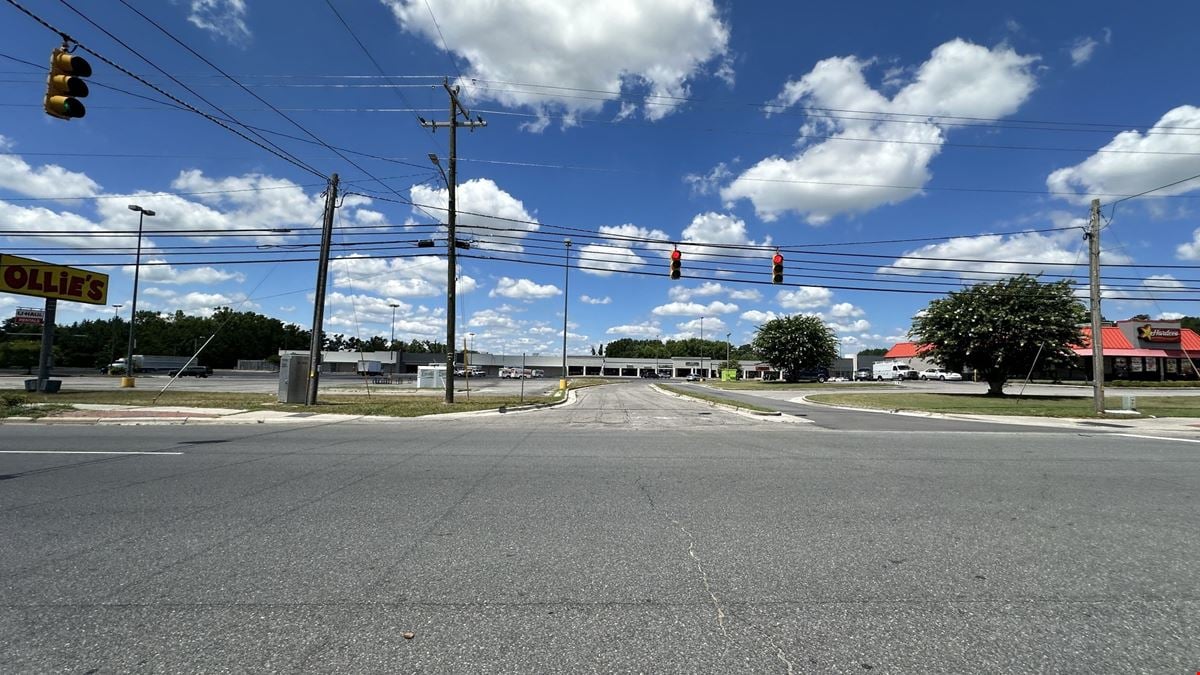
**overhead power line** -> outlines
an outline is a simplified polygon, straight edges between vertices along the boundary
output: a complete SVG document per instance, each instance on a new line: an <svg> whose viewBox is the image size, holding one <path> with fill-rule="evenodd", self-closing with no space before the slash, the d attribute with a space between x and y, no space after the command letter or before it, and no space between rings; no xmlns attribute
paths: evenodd
<svg viewBox="0 0 1200 675"><path fill-rule="evenodd" d="M46 28L59 35L66 42L72 42L85 51L99 59L111 67L134 79L178 104L259 147L295 166L324 179L329 178L312 167L273 144L261 142L232 127L212 115L197 108L147 81L143 78L76 40L27 9L14 0L5 0L10 4ZM121 41L114 36L113 40Z"/></svg>

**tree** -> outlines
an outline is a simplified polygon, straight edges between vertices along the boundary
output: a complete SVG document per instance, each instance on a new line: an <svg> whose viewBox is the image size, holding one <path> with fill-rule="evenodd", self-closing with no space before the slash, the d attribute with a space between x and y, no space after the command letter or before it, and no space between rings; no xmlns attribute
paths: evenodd
<svg viewBox="0 0 1200 675"><path fill-rule="evenodd" d="M909 335L930 348L921 355L946 368L956 369L966 366L974 369L989 385L988 395L1002 396L1004 385L1010 376L1022 375L1032 367L1040 351L1042 359L1065 359L1073 356L1070 346L1081 344L1083 339L1078 325L1087 321L1087 311L1074 294L1073 284L1067 279L1045 284L1031 275L1024 274L993 283L982 283L933 301L914 320Z"/></svg>
<svg viewBox="0 0 1200 675"><path fill-rule="evenodd" d="M752 345L755 352L773 367L782 371L787 382L798 381L800 371L829 366L838 355L838 342L835 334L818 316L800 315L774 319L759 327Z"/></svg>
<svg viewBox="0 0 1200 675"><path fill-rule="evenodd" d="M858 356L885 356L888 350L884 348L872 348L870 349L864 349L858 352Z"/></svg>

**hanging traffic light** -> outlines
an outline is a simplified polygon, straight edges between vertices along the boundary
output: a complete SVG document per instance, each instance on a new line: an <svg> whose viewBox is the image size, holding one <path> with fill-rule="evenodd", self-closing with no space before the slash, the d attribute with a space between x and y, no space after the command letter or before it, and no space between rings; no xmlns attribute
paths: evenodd
<svg viewBox="0 0 1200 675"><path fill-rule="evenodd" d="M91 66L84 58L71 55L64 47L54 48L51 59L51 68L47 83L47 90L44 101L44 109L47 114L62 119L83 118L86 113L85 106L77 99L86 97L89 93L87 84L82 78L92 76Z"/></svg>
<svg viewBox="0 0 1200 675"><path fill-rule="evenodd" d="M679 279L681 276L681 252L677 249L672 251L670 258L670 279L675 280Z"/></svg>
<svg viewBox="0 0 1200 675"><path fill-rule="evenodd" d="M783 256L777 252L773 257L772 264L772 284L782 284L784 275L783 264Z"/></svg>

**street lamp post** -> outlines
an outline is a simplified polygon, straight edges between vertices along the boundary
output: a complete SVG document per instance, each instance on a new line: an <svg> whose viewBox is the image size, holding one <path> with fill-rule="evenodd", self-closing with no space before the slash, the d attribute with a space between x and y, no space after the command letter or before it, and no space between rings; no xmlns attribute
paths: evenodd
<svg viewBox="0 0 1200 675"><path fill-rule="evenodd" d="M707 378L707 373L704 367L704 347L701 343L701 358L700 360L703 377ZM703 344L704 337L703 328L704 316L700 316L700 339Z"/></svg>
<svg viewBox="0 0 1200 675"><path fill-rule="evenodd" d="M730 340L731 336L731 332L727 332L727 355L725 364L725 368L727 369L731 368L730 360L731 344Z"/></svg>
<svg viewBox="0 0 1200 675"><path fill-rule="evenodd" d="M138 205L130 204L128 208L139 213L139 220L135 262L135 271L132 296L130 321L125 368L125 372L122 378L121 387L126 388L131 388L135 386L134 374L136 370L133 361L133 353L135 338L135 328L137 304L137 298L140 270L140 259L144 217L148 216L152 217L156 215L153 210L145 209Z"/></svg>
<svg viewBox="0 0 1200 675"><path fill-rule="evenodd" d="M394 336L395 332L395 320L396 310L399 306L399 304L393 303L388 303L392 310L391 329L390 333L389 350L391 353L393 365L393 374L398 373L398 364L396 360L395 340Z"/></svg>
<svg viewBox="0 0 1200 675"><path fill-rule="evenodd" d="M563 327L562 368L562 373L560 383L560 389L565 393L567 386L568 373L567 358L567 344L569 289L570 251L572 243L570 238L563 239L566 250L566 255L564 269L564 294Z"/></svg>
<svg viewBox="0 0 1200 675"><path fill-rule="evenodd" d="M470 377L471 373L470 364L470 342L475 336L475 332L468 332L464 340L464 376L466 384L466 395L467 401L469 401L470 389Z"/></svg>
<svg viewBox="0 0 1200 675"><path fill-rule="evenodd" d="M118 336L117 330L119 318L119 309L124 306L121 304L115 304L111 306L114 308L113 333L110 350L109 364L111 365L115 359L115 347ZM106 367L105 372L108 372Z"/></svg>

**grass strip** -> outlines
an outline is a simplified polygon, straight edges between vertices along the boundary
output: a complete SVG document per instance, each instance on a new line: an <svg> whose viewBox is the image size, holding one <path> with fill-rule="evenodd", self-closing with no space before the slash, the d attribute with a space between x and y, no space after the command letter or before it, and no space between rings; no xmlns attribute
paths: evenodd
<svg viewBox="0 0 1200 675"><path fill-rule="evenodd" d="M1045 396L1015 396L993 397L982 394L884 393L855 394L810 394L807 399L814 402L862 408L901 411L928 412L952 414L970 414L1094 418L1099 416L1092 410L1093 404L1091 397ZM1137 396L1136 407L1141 416L1168 417L1200 417L1200 396ZM1107 397L1106 408L1112 410L1121 408L1122 397ZM1131 418L1136 415L1121 414L1109 417Z"/></svg>
<svg viewBox="0 0 1200 675"><path fill-rule="evenodd" d="M252 393L167 391L159 399L157 405L167 407L229 408L253 411L268 410L325 414L370 415L405 417L494 409L504 406L517 406L523 402L519 396L493 396L473 395L468 401L460 393L453 404L445 404L440 396L403 396L351 394L322 394L314 406L299 404L279 404L275 394ZM157 390L118 389L109 391L63 391L57 394L33 393L21 393L27 404L44 403L56 404L55 412L73 404L99 404L141 406L153 406ZM524 404L546 403L558 400L558 396L547 397L525 395ZM17 393L17 390L0 390L0 396ZM46 406L38 406L32 410L47 410ZM18 416L12 412L5 416Z"/></svg>
<svg viewBox="0 0 1200 675"><path fill-rule="evenodd" d="M703 400L709 402L752 411L768 413L773 413L778 412L777 410L715 395L664 384L658 384L657 386L665 390L678 395Z"/></svg>
<svg viewBox="0 0 1200 675"><path fill-rule="evenodd" d="M810 389L818 389L826 390L830 388L863 389L894 389L895 385L879 382L839 382L819 383L815 382L789 383L782 381L769 381L743 380L731 381L709 380L704 383L714 388L726 390L763 390L784 391Z"/></svg>

